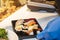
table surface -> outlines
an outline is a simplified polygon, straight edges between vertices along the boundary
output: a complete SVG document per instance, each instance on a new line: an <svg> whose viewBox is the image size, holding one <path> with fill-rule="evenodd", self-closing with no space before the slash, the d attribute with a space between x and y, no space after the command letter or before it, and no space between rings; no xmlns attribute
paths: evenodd
<svg viewBox="0 0 60 40"><path fill-rule="evenodd" d="M49 21L50 21L58 16L57 13L53 13L43 12L33 12L29 11L26 5L23 6L23 7L18 10L13 14L1 22L0 23L0 27L5 28L11 30L12 30L12 26L11 22L12 20L25 19L32 18L36 18L39 24L41 25L42 29L44 29Z"/></svg>

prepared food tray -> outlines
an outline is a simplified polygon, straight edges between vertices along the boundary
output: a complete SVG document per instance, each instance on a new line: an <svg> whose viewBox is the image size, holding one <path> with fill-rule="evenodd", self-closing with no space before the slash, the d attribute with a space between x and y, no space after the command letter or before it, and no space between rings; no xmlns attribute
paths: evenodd
<svg viewBox="0 0 60 40"><path fill-rule="evenodd" d="M26 19L14 20L12 22L13 29L16 34L20 37L23 38L27 38L34 37L43 30L42 29L41 27L35 18L28 18L30 19Z"/></svg>

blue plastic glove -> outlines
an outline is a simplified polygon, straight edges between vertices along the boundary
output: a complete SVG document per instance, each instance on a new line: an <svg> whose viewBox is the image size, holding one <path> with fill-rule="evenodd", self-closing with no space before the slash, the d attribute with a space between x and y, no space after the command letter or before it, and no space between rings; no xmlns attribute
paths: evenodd
<svg viewBox="0 0 60 40"><path fill-rule="evenodd" d="M48 23L48 24L44 31L43 31L39 34L37 36L38 39L47 40L60 40L60 17L57 17L57 18Z"/></svg>

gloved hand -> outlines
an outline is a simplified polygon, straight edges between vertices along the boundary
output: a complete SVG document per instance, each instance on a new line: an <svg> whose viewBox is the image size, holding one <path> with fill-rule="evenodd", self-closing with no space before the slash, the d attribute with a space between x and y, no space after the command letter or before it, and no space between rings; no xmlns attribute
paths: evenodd
<svg viewBox="0 0 60 40"><path fill-rule="evenodd" d="M49 22L46 28L44 29L46 30L44 30L40 33L37 35L37 39L48 40L60 40L60 17L57 17L57 18Z"/></svg>

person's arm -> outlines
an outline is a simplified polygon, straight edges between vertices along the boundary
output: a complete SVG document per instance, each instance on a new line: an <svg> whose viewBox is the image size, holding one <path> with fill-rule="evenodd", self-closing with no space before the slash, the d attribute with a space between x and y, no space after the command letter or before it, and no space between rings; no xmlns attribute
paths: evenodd
<svg viewBox="0 0 60 40"><path fill-rule="evenodd" d="M49 25L55 20L53 20L49 22L46 27L42 32L37 35L37 39L45 39L43 38L46 33L47 35L47 32L46 32L49 27Z"/></svg>
<svg viewBox="0 0 60 40"><path fill-rule="evenodd" d="M44 31L43 31L39 34L37 35L37 39L48 40L60 39L59 36L60 38L60 17L59 17L54 20L50 22L52 23L49 23L49 24Z"/></svg>

